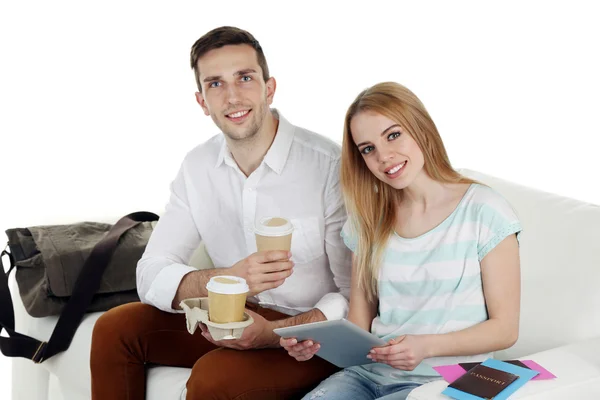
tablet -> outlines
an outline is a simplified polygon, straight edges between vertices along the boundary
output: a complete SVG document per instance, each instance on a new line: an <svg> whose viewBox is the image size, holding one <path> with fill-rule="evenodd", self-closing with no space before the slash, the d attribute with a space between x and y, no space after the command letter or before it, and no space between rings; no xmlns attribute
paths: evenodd
<svg viewBox="0 0 600 400"><path fill-rule="evenodd" d="M275 333L285 338L297 338L298 342L309 339L320 344L320 348L316 355L341 368L372 363L373 361L366 357L370 350L374 347L385 345L386 341L362 329L344 318L340 320L330 320L274 329Z"/></svg>

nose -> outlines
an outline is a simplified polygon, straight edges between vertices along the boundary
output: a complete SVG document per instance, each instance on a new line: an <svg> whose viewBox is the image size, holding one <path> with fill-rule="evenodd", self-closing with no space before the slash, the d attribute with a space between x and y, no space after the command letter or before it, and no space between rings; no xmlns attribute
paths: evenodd
<svg viewBox="0 0 600 400"><path fill-rule="evenodd" d="M241 99L240 90L235 84L229 84L227 88L226 94L226 98L229 103L234 104L239 103Z"/></svg>
<svg viewBox="0 0 600 400"><path fill-rule="evenodd" d="M383 164L384 163L392 161L394 157L394 155L392 151L385 149L380 149L378 153L379 155L379 162Z"/></svg>

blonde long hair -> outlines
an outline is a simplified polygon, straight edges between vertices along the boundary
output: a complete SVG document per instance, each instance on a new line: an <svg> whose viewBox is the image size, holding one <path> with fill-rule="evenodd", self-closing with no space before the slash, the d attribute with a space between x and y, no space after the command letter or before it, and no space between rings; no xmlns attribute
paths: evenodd
<svg viewBox="0 0 600 400"><path fill-rule="evenodd" d="M377 300L377 282L384 249L393 232L396 221L397 206L401 200L402 190L398 190L379 181L368 168L352 137L350 126L352 118L360 112L368 110L384 116L398 124L411 135L418 145L424 156L424 170L432 179L444 183L473 183L474 181L464 177L452 168L441 138L433 121L422 103L409 89L395 82L384 82L375 85L361 92L350 106L345 117L341 167L341 184L354 236L358 238L357 249L355 255L359 286L363 289L369 301L373 302Z"/></svg>

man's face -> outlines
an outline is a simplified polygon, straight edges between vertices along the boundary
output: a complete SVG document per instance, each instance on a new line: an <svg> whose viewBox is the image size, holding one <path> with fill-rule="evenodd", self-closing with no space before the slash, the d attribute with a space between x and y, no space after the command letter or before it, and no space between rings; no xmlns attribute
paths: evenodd
<svg viewBox="0 0 600 400"><path fill-rule="evenodd" d="M243 140L253 138L259 131L267 114L275 92L275 81L272 77L265 83L257 58L256 52L250 45L229 45L209 51L198 60L202 92L196 92L196 98L206 116L210 115L214 122L226 136L233 140Z"/></svg>

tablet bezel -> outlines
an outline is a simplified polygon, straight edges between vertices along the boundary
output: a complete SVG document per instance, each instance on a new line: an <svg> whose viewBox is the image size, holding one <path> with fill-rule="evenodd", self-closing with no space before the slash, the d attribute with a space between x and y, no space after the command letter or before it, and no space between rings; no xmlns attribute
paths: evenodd
<svg viewBox="0 0 600 400"><path fill-rule="evenodd" d="M341 368L372 363L372 361L366 357L371 348L385 345L387 342L359 327L346 319L322 321L274 329L275 333L284 338L295 338L300 342L306 340L311 340L322 345L316 355ZM346 340L340 339L345 337Z"/></svg>

